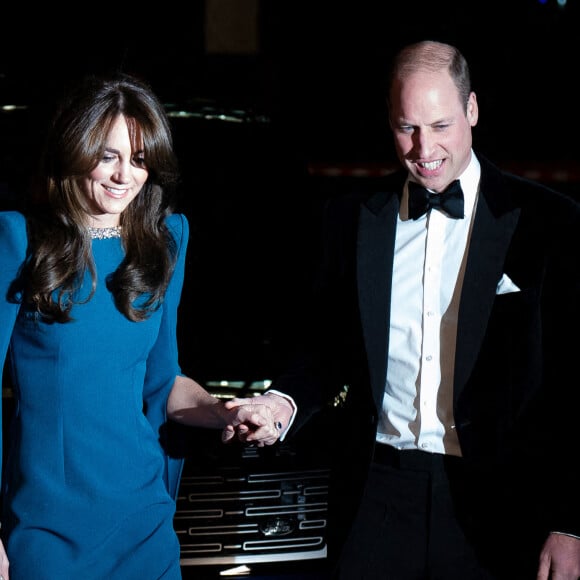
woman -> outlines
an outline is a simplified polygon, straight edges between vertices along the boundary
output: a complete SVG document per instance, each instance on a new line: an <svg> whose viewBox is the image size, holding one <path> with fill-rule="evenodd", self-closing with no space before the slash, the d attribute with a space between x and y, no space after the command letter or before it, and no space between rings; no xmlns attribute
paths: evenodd
<svg viewBox="0 0 580 580"><path fill-rule="evenodd" d="M177 183L178 171L170 128L162 105L147 85L135 78L121 74L108 78L88 77L71 90L60 105L50 126L43 156L41 192L34 215L0 212L0 361L4 362L8 347L15 406L2 482L2 542L0 546L0 580L82 579L180 579L179 543L172 526L181 461L170 457L164 446L167 420L222 430L224 441L237 436L260 445L274 444L279 434L267 406L248 404L230 410L179 370L176 336L177 312L183 280L188 231L186 216L170 212L169 194Z"/></svg>

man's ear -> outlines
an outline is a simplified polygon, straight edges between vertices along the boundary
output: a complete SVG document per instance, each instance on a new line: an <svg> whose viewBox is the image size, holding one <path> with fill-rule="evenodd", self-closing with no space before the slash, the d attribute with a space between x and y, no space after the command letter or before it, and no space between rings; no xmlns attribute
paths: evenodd
<svg viewBox="0 0 580 580"><path fill-rule="evenodd" d="M477 124L478 120L478 105L477 101L476 94L472 91L469 96L466 113L467 118L469 123L472 128Z"/></svg>

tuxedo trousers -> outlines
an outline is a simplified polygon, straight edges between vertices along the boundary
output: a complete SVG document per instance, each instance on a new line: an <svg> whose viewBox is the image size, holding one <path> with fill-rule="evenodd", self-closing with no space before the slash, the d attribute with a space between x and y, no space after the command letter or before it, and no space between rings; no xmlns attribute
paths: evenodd
<svg viewBox="0 0 580 580"><path fill-rule="evenodd" d="M498 549L497 554L490 554L496 538L501 537L501 522L496 522L489 530L477 529L477 537L492 541L483 549L474 539L464 525L457 494L473 492L463 484L463 458L412 450L399 451L389 445L377 444L363 499L343 550L335 578L342 580L505 580L531 580L535 578L536 561L530 561L528 570L522 569L519 562L507 562L500 553L506 546L495 545ZM489 561L495 559L497 563L490 566Z"/></svg>

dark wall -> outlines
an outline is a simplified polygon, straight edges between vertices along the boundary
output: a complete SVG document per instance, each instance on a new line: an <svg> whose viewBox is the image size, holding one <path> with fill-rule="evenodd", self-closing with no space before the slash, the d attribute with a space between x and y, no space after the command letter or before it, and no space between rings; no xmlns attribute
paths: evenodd
<svg viewBox="0 0 580 580"><path fill-rule="evenodd" d="M198 110L204 101L222 112L242 111L243 120L174 119L176 146L183 174L179 208L189 216L192 230L180 331L184 369L200 379L226 375L235 378L267 378L277 358L272 348L273 334L300 309L300 295L309 276L312 241L316 239L314 220L322 199L352 184L350 180L306 176L306 169L316 163L343 164L393 163L394 159L384 105L385 72L392 53L404 43L428 37L460 45L471 64L474 87L480 104L480 122L475 131L475 144L493 160L525 167L575 165L580 155L580 117L575 115L573 82L578 52L575 39L580 22L578 3L572 0L562 9L555 0L535 0L460 2L366 1L262 0L259 17L260 49L256 54L206 54L204 47L204 1L194 0L186 10L169 2L147 14L139 8L98 8L86 17L50 5L35 15L44 27L32 30L29 15L23 13L3 18L4 34L0 35L0 103L26 104L30 108L10 114L0 112L0 197L4 206L20 203L35 163L48 107L69 78L85 72L119 68L145 76L165 102ZM566 189L575 190L577 182L567 182Z"/></svg>
<svg viewBox="0 0 580 580"><path fill-rule="evenodd" d="M392 53L404 43L428 37L451 42L461 47L471 63L474 85L479 97L481 116L475 136L491 157L510 159L577 159L580 146L574 136L580 121L567 112L579 50L576 41L580 20L580 5L574 0L561 7L556 0L402 1L261 0L258 17L259 49L255 54L208 55L205 51L204 17L208 0L192 0L187 6L169 1L149 12L116 5L114 10L96 10L87 16L56 5L41 7L35 17L43 26L32 28L29 14L24 9L12 8L3 17L3 32L0 36L0 94L14 93L42 104L62 85L62 79L86 70L121 68L145 75L165 99L188 95L259 107L275 118L309 159L381 160L392 154L384 112L383 89L385 70Z"/></svg>

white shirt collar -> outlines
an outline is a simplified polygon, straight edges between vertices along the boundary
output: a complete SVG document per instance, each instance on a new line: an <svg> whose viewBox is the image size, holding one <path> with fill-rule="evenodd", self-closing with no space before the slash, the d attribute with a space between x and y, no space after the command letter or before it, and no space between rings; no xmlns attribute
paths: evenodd
<svg viewBox="0 0 580 580"><path fill-rule="evenodd" d="M471 154L471 158L467 167L459 177L464 196L464 203L465 215L468 216L472 215L472 211L476 202L481 173L480 163L472 149Z"/></svg>

